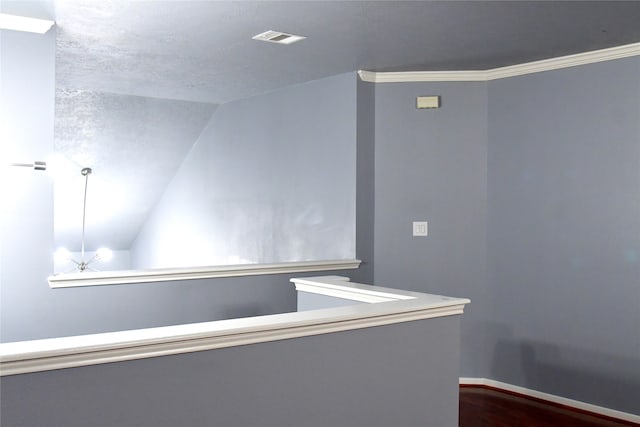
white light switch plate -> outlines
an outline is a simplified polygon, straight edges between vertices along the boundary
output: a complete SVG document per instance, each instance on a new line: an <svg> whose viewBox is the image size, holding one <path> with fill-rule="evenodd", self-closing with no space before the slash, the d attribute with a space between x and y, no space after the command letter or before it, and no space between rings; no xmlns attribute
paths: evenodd
<svg viewBox="0 0 640 427"><path fill-rule="evenodd" d="M413 236L419 236L423 237L428 235L428 222L426 221L414 221L413 224Z"/></svg>

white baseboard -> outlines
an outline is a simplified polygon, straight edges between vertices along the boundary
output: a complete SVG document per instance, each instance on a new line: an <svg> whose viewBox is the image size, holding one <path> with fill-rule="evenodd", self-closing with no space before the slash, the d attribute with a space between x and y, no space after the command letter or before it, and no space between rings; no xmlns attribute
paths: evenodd
<svg viewBox="0 0 640 427"><path fill-rule="evenodd" d="M527 396L544 400L577 409L613 418L636 423L640 423L640 415L636 415L599 406L555 395L542 392L502 382L484 378L480 378L460 377L459 382L462 385L469 385L486 386L517 393Z"/></svg>

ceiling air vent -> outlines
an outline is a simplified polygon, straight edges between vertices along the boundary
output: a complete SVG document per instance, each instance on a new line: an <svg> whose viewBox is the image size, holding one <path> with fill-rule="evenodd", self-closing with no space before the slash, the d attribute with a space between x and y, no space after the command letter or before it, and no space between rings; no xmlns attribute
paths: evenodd
<svg viewBox="0 0 640 427"><path fill-rule="evenodd" d="M270 42L282 44L291 44L304 39L307 37L302 36L294 35L271 30L265 32L252 37L252 39L257 40Z"/></svg>

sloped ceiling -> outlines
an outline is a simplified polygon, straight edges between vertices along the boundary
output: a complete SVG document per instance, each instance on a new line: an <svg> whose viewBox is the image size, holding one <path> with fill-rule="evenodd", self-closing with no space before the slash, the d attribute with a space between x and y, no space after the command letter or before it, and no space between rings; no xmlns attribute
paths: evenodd
<svg viewBox="0 0 640 427"><path fill-rule="evenodd" d="M81 221L83 180L78 169L87 166L94 168L88 200L101 200L102 205L90 202L87 217L87 239L90 245L127 249L142 223L219 104L271 91L282 87L356 70L389 71L486 69L593 50L640 41L640 2L630 1L246 1L132 1L55 0L55 12L57 25L55 149L70 162L76 180L56 183L56 243L77 250ZM288 46L254 41L250 37L267 30L278 30L306 36L304 41ZM101 227L100 214L124 228Z"/></svg>
<svg viewBox="0 0 640 427"><path fill-rule="evenodd" d="M85 179L80 172L83 167L92 167L87 188L86 244L92 251L104 245L114 250L128 250L143 223L214 112L216 105L212 104L126 95L84 90L66 90L58 87L56 91L55 116L55 152L62 157L54 182L54 224L56 245L79 251L80 245Z"/></svg>

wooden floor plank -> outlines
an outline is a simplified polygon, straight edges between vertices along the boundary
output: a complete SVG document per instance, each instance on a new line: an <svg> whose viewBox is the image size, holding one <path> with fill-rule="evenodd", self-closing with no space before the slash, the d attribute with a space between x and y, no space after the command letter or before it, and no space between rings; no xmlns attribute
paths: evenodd
<svg viewBox="0 0 640 427"><path fill-rule="evenodd" d="M529 427L617 427L640 426L640 425L623 421L616 421L569 409L552 405L489 388L481 387L460 387L460 427L512 427L516 426Z"/></svg>

